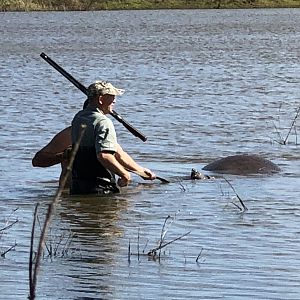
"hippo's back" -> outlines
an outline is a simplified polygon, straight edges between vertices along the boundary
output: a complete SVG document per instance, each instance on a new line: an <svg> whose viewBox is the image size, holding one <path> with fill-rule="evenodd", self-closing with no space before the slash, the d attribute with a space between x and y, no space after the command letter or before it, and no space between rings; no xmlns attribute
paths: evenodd
<svg viewBox="0 0 300 300"><path fill-rule="evenodd" d="M270 174L275 173L280 171L280 169L277 165L272 162L257 155L240 154L242 155L235 155L226 157L215 161L205 166L202 170L213 171L220 173L239 175L260 174Z"/></svg>

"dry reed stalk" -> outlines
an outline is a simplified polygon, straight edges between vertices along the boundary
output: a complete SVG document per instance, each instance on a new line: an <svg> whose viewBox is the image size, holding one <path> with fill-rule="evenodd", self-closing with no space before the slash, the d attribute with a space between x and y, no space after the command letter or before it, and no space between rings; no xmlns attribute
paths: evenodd
<svg viewBox="0 0 300 300"><path fill-rule="evenodd" d="M1 252L1 257L5 258L5 255L12 250L17 246L17 245L16 241L15 244L8 249L2 253Z"/></svg>
<svg viewBox="0 0 300 300"><path fill-rule="evenodd" d="M233 190L235 194L242 206L242 208L241 208L237 205L234 203L232 203L236 206L243 212L247 211L248 209L245 205L240 197L237 193L235 189L229 181L224 177L223 178L228 184L232 189Z"/></svg>
<svg viewBox="0 0 300 300"><path fill-rule="evenodd" d="M6 230L10 228L19 221L17 220L19 219L17 219L11 223L9 225L10 219L10 218L13 214L15 212L20 208L17 208L13 210L12 211L8 217L5 223L5 226L4 227L0 229L0 233L1 233Z"/></svg>
<svg viewBox="0 0 300 300"><path fill-rule="evenodd" d="M199 258L200 258L203 251L203 248L201 248L200 252L197 257L196 259L196 263L198 263Z"/></svg>
<svg viewBox="0 0 300 300"><path fill-rule="evenodd" d="M2 232L10 228L19 221L17 220L15 220L15 221L11 223L0 229L0 232Z"/></svg>
<svg viewBox="0 0 300 300"><path fill-rule="evenodd" d="M35 294L37 282L37 277L39 269L46 237L49 226L56 206L65 186L67 179L70 174L74 160L80 144L82 138L86 128L86 125L81 124L81 131L78 140L75 145L68 165L66 174L65 174L52 202L49 204L46 216L40 237L36 257L34 266L33 268L32 253L30 254L29 265L29 289L30 293L28 297L29 300L35 300ZM34 228L32 234L30 250L33 252ZM35 214L33 223L35 224L36 215Z"/></svg>
<svg viewBox="0 0 300 300"><path fill-rule="evenodd" d="M131 247L130 240L129 238L128 251L128 262L130 265L131 258L130 260L131 252Z"/></svg>
<svg viewBox="0 0 300 300"><path fill-rule="evenodd" d="M298 117L300 113L300 105L296 111L296 114L293 120L292 121L287 134L284 140L276 125L273 123L274 126L279 140L276 140L274 141L281 145L287 145L288 139L291 133L293 128L294 128L295 132L296 140L296 145L297 143L297 130L295 124Z"/></svg>
<svg viewBox="0 0 300 300"><path fill-rule="evenodd" d="M157 247L152 249L153 250L148 251L148 253L147 255L152 257L155 258L157 257L157 251L159 251L158 257L160 260L161 253L161 249L182 238L189 234L190 234L191 231L188 232L170 241L171 242L164 243L164 240L167 232L174 221L177 213L176 212L173 219L169 224L167 228L166 227L167 221L171 218L170 215L167 216L164 221L161 232L159 243Z"/></svg>
<svg viewBox="0 0 300 300"><path fill-rule="evenodd" d="M296 114L292 122L287 135L284 141L283 142L284 145L286 145L288 138L292 130L292 129L295 125L296 119L298 118L300 111L300 106L299 106L296 112Z"/></svg>
<svg viewBox="0 0 300 300"><path fill-rule="evenodd" d="M10 219L13 214L19 208L17 208L13 210L5 222L5 223L4 227L0 229L0 240L4 234L6 230L10 229L11 227L17 223L18 223L18 219L14 220L16 221L11 221ZM14 245L10 247L6 250L1 253L0 256L4 258L5 258L5 255L16 247L17 245L16 240L14 244Z"/></svg>
<svg viewBox="0 0 300 300"><path fill-rule="evenodd" d="M165 219L164 222L161 232L160 240L159 245L158 247L160 251L159 252L159 257L160 259L161 251L161 246L163 242L165 236L168 230L168 228L165 232L164 229L166 225L167 220L170 218L171 218L169 214Z"/></svg>
<svg viewBox="0 0 300 300"><path fill-rule="evenodd" d="M33 274L33 252L34 254L33 247L34 241L35 225L37 218L37 211L39 204L38 202L35 207L33 222L32 226L31 235L30 251L29 264L29 281L30 295L34 295Z"/></svg>
<svg viewBox="0 0 300 300"><path fill-rule="evenodd" d="M153 249L148 252L148 256L156 257L156 255L157 251L162 249L167 246L175 242L176 241L181 239L191 233L191 231L189 231L184 234L172 240L171 241L159 246L158 247Z"/></svg>
<svg viewBox="0 0 300 300"><path fill-rule="evenodd" d="M140 243L140 228L138 228L138 243L137 247L138 255L138 261L140 257L140 245L139 247Z"/></svg>

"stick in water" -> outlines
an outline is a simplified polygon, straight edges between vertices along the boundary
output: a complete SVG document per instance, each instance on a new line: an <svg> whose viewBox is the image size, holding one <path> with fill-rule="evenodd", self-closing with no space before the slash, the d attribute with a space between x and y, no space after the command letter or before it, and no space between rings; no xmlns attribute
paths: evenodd
<svg viewBox="0 0 300 300"><path fill-rule="evenodd" d="M127 171L131 172L139 176L144 179L149 179L149 175L148 174L144 172L140 172L128 169L127 170ZM156 179L160 180L163 183L171 183L168 180L158 176L156 176Z"/></svg>

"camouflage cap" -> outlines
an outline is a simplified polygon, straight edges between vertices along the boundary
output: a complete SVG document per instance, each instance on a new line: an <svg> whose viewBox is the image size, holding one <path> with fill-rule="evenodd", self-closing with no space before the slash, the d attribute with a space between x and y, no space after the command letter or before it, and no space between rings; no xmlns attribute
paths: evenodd
<svg viewBox="0 0 300 300"><path fill-rule="evenodd" d="M116 95L121 95L125 92L124 91L123 89L119 89L113 86L111 83L103 81L96 81L89 86L87 90L87 94L88 98L94 98L95 96L108 94L111 95L118 96Z"/></svg>

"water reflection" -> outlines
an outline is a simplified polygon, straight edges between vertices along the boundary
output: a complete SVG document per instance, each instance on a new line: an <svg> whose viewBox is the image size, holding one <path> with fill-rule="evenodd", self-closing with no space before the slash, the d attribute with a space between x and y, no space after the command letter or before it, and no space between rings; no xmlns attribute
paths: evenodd
<svg viewBox="0 0 300 300"><path fill-rule="evenodd" d="M115 264L116 254L119 250L119 238L124 234L122 229L119 225L121 212L127 209L128 204L126 199L114 196L110 197L73 197L64 198L59 209L59 215L61 219L62 226L68 227L71 231L73 235L73 241L71 245L74 255L68 259L68 268L64 275L72 279L72 284L66 287L66 292L78 295L84 295L92 292L96 294L101 293L109 295L113 292L110 284L105 279L111 275L112 269ZM85 299L95 299L97 298L83 298Z"/></svg>
<svg viewBox="0 0 300 300"><path fill-rule="evenodd" d="M86 196L82 197L69 196L69 197L61 202L61 207L63 210L59 213L63 220L67 220L73 229L80 236L87 239L96 236L102 237L104 236L108 238L121 235L122 231L116 224L119 220L119 212L127 207L127 203L126 199L119 198L115 196L107 197Z"/></svg>

